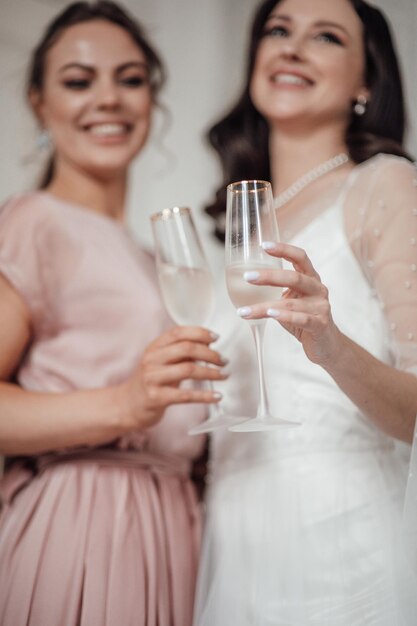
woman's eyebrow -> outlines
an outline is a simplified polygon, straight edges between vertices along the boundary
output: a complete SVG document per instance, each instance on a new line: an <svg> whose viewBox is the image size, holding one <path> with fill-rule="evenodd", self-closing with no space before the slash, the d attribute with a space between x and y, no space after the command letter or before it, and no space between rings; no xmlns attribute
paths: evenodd
<svg viewBox="0 0 417 626"><path fill-rule="evenodd" d="M69 69L78 69L92 73L96 71L95 67L88 64L77 62L69 62L62 66L59 70L59 72L63 72ZM147 70L148 68L147 63L140 61L128 61L116 67L116 72L121 72L127 69L132 68L138 68Z"/></svg>
<svg viewBox="0 0 417 626"><path fill-rule="evenodd" d="M326 20L320 20L314 23L314 27L328 27L337 29L343 32L348 36L350 36L348 31L346 29L342 24ZM278 19L288 23L293 21L292 17L284 14L278 13L271 13L267 20L268 21L272 19Z"/></svg>
<svg viewBox="0 0 417 626"><path fill-rule="evenodd" d="M322 27L329 27L337 29L345 33L346 35L347 36L351 36L350 35L347 29L341 24L335 22L327 21L320 21L315 23L315 26Z"/></svg>
<svg viewBox="0 0 417 626"><path fill-rule="evenodd" d="M133 68L140 69L148 70L148 66L145 62L141 61L130 61L125 63L124 63L117 67L116 70L117 72L121 72L127 69Z"/></svg>
<svg viewBox="0 0 417 626"><path fill-rule="evenodd" d="M59 72L63 72L67 70L68 69L73 69L71 68L80 69L92 73L96 70L95 69L94 67L87 64L82 63L78 62L69 62L62 66L59 70Z"/></svg>

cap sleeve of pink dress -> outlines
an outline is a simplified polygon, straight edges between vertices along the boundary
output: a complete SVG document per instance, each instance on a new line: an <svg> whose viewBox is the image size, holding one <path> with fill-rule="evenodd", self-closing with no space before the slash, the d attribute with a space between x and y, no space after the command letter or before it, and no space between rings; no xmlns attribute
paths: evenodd
<svg viewBox="0 0 417 626"><path fill-rule="evenodd" d="M47 454L32 461L33 472L12 466L1 481L4 503L0 518L0 623L4 626L28 625L33 626L189 626L191 619L200 527L198 504L188 474L191 460L200 453L204 439L187 436L188 427L204 418L201 406L172 407L159 425L144 433L134 433L105 447ZM129 375L147 345L170 325L160 300L152 257L136 245L124 225L81 207L65 203L42 191L11 198L0 210L0 271L26 302L33 326L33 340L16 373L16 382L27 390L58 393L84 388L97 388L123 381Z"/></svg>

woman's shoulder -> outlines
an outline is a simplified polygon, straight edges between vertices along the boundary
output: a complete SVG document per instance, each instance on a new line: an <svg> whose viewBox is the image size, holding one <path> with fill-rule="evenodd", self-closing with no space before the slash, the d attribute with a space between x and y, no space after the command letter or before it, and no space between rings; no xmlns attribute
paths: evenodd
<svg viewBox="0 0 417 626"><path fill-rule="evenodd" d="M77 239L84 237L88 239L93 231L95 237L106 236L113 230L118 231L122 224L110 218L79 204L74 203L59 197L55 196L47 191L38 190L15 195L5 201L0 207L0 228L4 227L23 228L27 231L35 229L41 230L45 233L77 234Z"/></svg>
<svg viewBox="0 0 417 626"><path fill-rule="evenodd" d="M5 210L13 208L17 210L26 210L29 208L37 206L41 207L50 204L50 202L48 194L40 190L33 190L12 195L4 200L0 204L1 210Z"/></svg>
<svg viewBox="0 0 417 626"><path fill-rule="evenodd" d="M417 178L416 164L404 157L391 154L379 153L356 166L357 171L362 175L370 175L377 177L383 174L385 176L390 176L390 173L397 175L402 172L407 175Z"/></svg>
<svg viewBox="0 0 417 626"><path fill-rule="evenodd" d="M0 206L0 224L4 224L12 222L15 227L24 226L26 229L35 224L47 220L53 220L55 212L53 203L46 193L39 191L32 191L14 195L5 200Z"/></svg>
<svg viewBox="0 0 417 626"><path fill-rule="evenodd" d="M404 157L394 155L390 154L380 153L357 165L353 168L350 187L351 191L362 197L362 203L367 198L370 202L373 197L378 196L382 199L394 198L396 203L403 197L414 197L417 191L417 175L416 164Z"/></svg>
<svg viewBox="0 0 417 626"><path fill-rule="evenodd" d="M415 218L417 203L417 172L415 164L405 158L389 154L378 154L355 168L358 174L354 180L348 196L346 205L352 215L357 215L362 230L365 224L369 225L368 233L379 233L395 228L404 232L414 233L416 226ZM415 236L410 234L411 239Z"/></svg>

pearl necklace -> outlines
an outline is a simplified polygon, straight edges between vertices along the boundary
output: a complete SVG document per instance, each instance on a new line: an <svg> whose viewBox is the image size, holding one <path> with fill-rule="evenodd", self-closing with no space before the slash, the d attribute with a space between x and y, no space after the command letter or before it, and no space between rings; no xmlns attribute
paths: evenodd
<svg viewBox="0 0 417 626"><path fill-rule="evenodd" d="M319 178L344 164L349 161L349 156L345 153L340 153L312 169L298 179L289 187L280 194L274 199L275 208L279 208L288 202L293 198L307 186Z"/></svg>

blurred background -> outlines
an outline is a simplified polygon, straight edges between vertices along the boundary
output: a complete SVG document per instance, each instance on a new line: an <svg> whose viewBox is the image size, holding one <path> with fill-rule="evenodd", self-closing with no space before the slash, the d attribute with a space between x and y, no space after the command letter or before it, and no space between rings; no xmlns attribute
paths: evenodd
<svg viewBox="0 0 417 626"><path fill-rule="evenodd" d="M243 77L249 23L259 0L121 0L121 4L140 20L165 61L168 72L168 82L161 99L169 110L169 115L156 114L153 135L148 147L135 163L129 198L129 220L139 240L147 246L152 247L148 215L167 206L179 205L192 207L198 218L198 224L204 236L206 248L212 260L220 248L209 235L211 221L202 212L203 205L211 196L219 180L218 163L205 142L205 131L225 110L237 94ZM71 3L65 0L0 0L0 157L0 202L12 194L28 189L36 182L39 171L39 160L36 154L37 129L25 101L24 88L26 69L31 50L37 41L46 23L58 12ZM407 144L412 154L417 158L417 84L415 70L417 55L417 0L375 0L374 4L383 9L392 24L404 74L410 125Z"/></svg>

